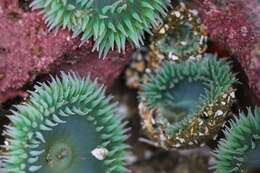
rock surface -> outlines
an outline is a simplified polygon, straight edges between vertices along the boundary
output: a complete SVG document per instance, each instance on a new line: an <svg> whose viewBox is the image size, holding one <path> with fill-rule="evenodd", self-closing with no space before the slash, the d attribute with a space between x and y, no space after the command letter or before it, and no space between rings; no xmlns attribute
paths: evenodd
<svg viewBox="0 0 260 173"><path fill-rule="evenodd" d="M254 92L260 101L260 30L259 28L260 24L260 1L256 0L194 0L197 6L203 23L207 28L211 39L218 44L218 46L228 51L237 58L247 76L249 85ZM260 104L259 100L257 104Z"/></svg>
<svg viewBox="0 0 260 173"><path fill-rule="evenodd" d="M57 74L60 70L65 71L75 71L81 75L81 76L85 76L89 74L90 73L92 79L97 78L100 83L105 83L109 90L110 89L117 78L122 72L123 71L125 66L128 62L132 49L131 47L127 45L126 48L126 53L124 54L120 54L115 51L111 51L107 56L105 59L98 59L98 54L97 52L93 53L91 50L92 45L88 44L87 46L83 48L79 48L73 51L68 52L64 54L64 58L60 61L54 65L54 70Z"/></svg>
<svg viewBox="0 0 260 173"><path fill-rule="evenodd" d="M105 60L97 59L97 54L91 52L91 41L82 46L82 48L78 49L80 41L71 37L71 32L64 30L57 32L53 31L49 32L44 23L41 15L37 12L32 12L29 10L24 11L24 6L18 6L23 4L19 4L19 0L1 0L0 3L0 59L0 103L16 96L27 96L22 87L29 82L34 80L36 76L42 73L55 72L62 70L73 70L78 71L82 74L92 73L94 77L100 77L102 83L111 85L113 81L121 72L128 60L128 54L131 50L127 48L128 53L121 55L115 52L110 53ZM65 63L64 67L60 65ZM68 63L69 60L72 63Z"/></svg>

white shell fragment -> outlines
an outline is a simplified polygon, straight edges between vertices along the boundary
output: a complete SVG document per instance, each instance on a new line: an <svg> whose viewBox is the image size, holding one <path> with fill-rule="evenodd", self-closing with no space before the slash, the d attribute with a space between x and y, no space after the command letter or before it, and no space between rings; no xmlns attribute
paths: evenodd
<svg viewBox="0 0 260 173"><path fill-rule="evenodd" d="M220 116L224 114L223 111L219 110L217 112L216 110L215 116Z"/></svg>
<svg viewBox="0 0 260 173"><path fill-rule="evenodd" d="M105 148L95 148L95 149L91 151L91 153L96 159L100 160L104 160L106 157L108 153L108 150Z"/></svg>

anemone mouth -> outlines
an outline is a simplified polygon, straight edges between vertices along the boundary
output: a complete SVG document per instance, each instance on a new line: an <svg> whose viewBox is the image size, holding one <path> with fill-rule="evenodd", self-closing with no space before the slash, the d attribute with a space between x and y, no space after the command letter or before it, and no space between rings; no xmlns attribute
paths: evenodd
<svg viewBox="0 0 260 173"><path fill-rule="evenodd" d="M21 172L50 173L70 172L85 173L121 173L126 170L125 166L124 155L126 147L124 143L127 137L124 133L123 129L125 125L115 115L115 104L110 104L111 97L106 97L104 87L100 87L96 82L92 82L89 77L85 78L81 78L74 73L66 74L62 73L61 80L58 78L53 78L52 82L40 84L39 86L35 86L35 91L31 92L31 96L27 103L16 106L17 110L10 117L12 124L6 127L5 133L7 137L8 145L3 146L6 151L0 159L0 170L6 173Z"/></svg>
<svg viewBox="0 0 260 173"><path fill-rule="evenodd" d="M148 1L144 0L109 0L105 1L99 0L45 0L33 0L30 6L34 9L40 9L44 15L45 20L50 31L55 28L57 29L61 27L71 29L75 36L82 34L81 37L82 43L92 38L93 38L95 42L93 50L97 50L100 52L100 56L105 56L111 48L112 49L117 48L119 52L124 52L126 40L131 42L138 47L143 43L143 38L144 32L150 32L151 26L157 26L161 20L161 16L166 16L167 7L171 4L169 0L161 0L163 1L152 0Z"/></svg>
<svg viewBox="0 0 260 173"><path fill-rule="evenodd" d="M187 121L193 118L199 110L201 106L201 98L205 96L208 89L208 86L203 84L205 82L203 81L189 81L188 79L184 79L178 83L175 87L166 91L162 94L165 99L160 103L158 107L159 113L161 118L165 119L165 120L169 125L165 130L166 133L171 136L178 132L181 127L186 125Z"/></svg>
<svg viewBox="0 0 260 173"><path fill-rule="evenodd" d="M165 62L162 69L150 75L147 83L144 84L140 93L142 105L138 107L144 120L144 128L148 128L151 131L162 133L168 141L167 145L182 146L193 145L201 143L206 139L216 135L226 119L230 114L230 108L234 99L232 85L236 81L230 69L229 64L222 60L217 60L214 55L206 54L201 61L186 61L181 63ZM211 130L214 123L214 130ZM159 136L156 140L160 140Z"/></svg>
<svg viewBox="0 0 260 173"><path fill-rule="evenodd" d="M161 109L160 113L164 115L170 123L171 124L177 123L181 121L187 117L191 117L194 116L194 112L196 112L200 102L200 98L206 94L206 92L207 86L202 83L205 81L188 81L188 79L185 79L181 81L173 88L168 90L163 93L162 94L165 99L162 102L158 107Z"/></svg>
<svg viewBox="0 0 260 173"><path fill-rule="evenodd" d="M101 173L106 172L104 163L95 158L91 153L91 151L101 145L102 145L102 140L96 130L94 125L83 117L79 115L73 115L76 117L69 117L62 120L67 122L53 127L54 134L52 131L47 131L42 133L42 134L46 143L42 143L37 149L39 151L45 151L37 162L33 163L36 165L41 165L41 168L36 173L53 173L68 172L87 173L85 172L94 173ZM27 151L28 154L31 151Z"/></svg>
<svg viewBox="0 0 260 173"><path fill-rule="evenodd" d="M203 73L202 76L197 79L195 78L193 79L186 76L181 77L179 81L174 84L174 87L169 86L164 88L161 92L161 98L156 106L158 110L159 115L157 120L161 119L166 122L167 126L166 125L165 132L170 136L174 136L181 128L185 128L187 125L187 121L191 120L194 117L196 117L198 112L203 108L204 104L202 100L203 98L207 97L207 93L210 92L209 83L203 79Z"/></svg>
<svg viewBox="0 0 260 173"><path fill-rule="evenodd" d="M218 148L215 153L216 158L217 162L215 166L217 172L225 172L250 173L259 172L260 168L260 135L259 137L260 131L259 125L260 121L260 108L258 107L253 111L248 108L247 115L241 112L238 118L230 122L230 128L226 129L225 134L225 138L220 144Z"/></svg>
<svg viewBox="0 0 260 173"><path fill-rule="evenodd" d="M50 172L61 172L67 170L71 166L73 157L72 148L67 144L65 144L62 142L58 143L56 143L51 146L50 149L47 150L47 154L45 159L49 169L53 171L47 171ZM44 170L43 172L45 172Z"/></svg>

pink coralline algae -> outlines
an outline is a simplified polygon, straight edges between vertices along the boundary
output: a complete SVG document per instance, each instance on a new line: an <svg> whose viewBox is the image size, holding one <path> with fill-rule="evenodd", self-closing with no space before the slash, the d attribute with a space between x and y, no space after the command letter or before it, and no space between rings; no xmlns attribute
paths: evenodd
<svg viewBox="0 0 260 173"><path fill-rule="evenodd" d="M238 60L247 75L249 84L260 101L260 28L259 30L260 22L260 2L257 0L214 0L194 0L198 8L202 21L206 27L212 40L218 44L218 46L230 51L231 54L238 58Z"/></svg>
<svg viewBox="0 0 260 173"><path fill-rule="evenodd" d="M66 64L66 70L72 69L83 74L90 72L93 73L93 77L100 77L101 81L111 85L112 81L116 78L127 62L127 53L124 55L120 55L113 52L109 54L106 60L97 59L97 54L92 52L88 45L93 43L89 42L82 46L78 54L75 51L81 42L77 39L73 39L70 32L66 30L62 30L58 32L48 32L41 15L37 12L23 11L19 6L18 0L1 0L0 3L0 70L0 103L16 96L26 96L26 95L22 88L28 82L33 81L38 74L54 71L58 72L63 69L59 64ZM68 65L67 55L73 55L70 57L79 57L69 60L74 62Z"/></svg>

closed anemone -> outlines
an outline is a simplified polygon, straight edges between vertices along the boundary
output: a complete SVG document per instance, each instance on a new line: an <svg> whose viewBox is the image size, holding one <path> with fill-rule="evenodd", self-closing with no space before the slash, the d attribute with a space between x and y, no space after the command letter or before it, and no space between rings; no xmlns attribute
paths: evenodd
<svg viewBox="0 0 260 173"><path fill-rule="evenodd" d="M217 173L224 173L228 172L235 173L252 173L260 171L260 108L258 107L253 111L248 108L248 114L240 113L239 117L231 121L230 126L226 128L225 132L225 138L220 141L218 148L215 153L217 161L215 167Z"/></svg>
<svg viewBox="0 0 260 173"><path fill-rule="evenodd" d="M188 2L187 6L186 4L182 2L170 11L168 16L165 19L164 23L155 33L151 40L150 48L152 52L150 56L155 56L159 57L163 56L164 58L179 62L189 59L200 59L202 53L206 51L207 45L207 34L203 26L200 21L197 10L192 7Z"/></svg>
<svg viewBox="0 0 260 173"><path fill-rule="evenodd" d="M201 49L200 40L201 40L201 36L197 34L193 34L192 26L189 22L182 24L171 31L166 32L163 36L156 41L156 47L163 53L167 55L174 55L178 57L185 57L190 56L194 54L196 55L199 50Z"/></svg>
<svg viewBox="0 0 260 173"><path fill-rule="evenodd" d="M229 64L224 60L218 60L215 55L207 54L199 61L188 61L176 64L171 62L166 62L160 70L150 75L147 83L143 84L140 94L140 103L139 107L140 113L143 119L143 125L148 135L154 142L167 149L170 148L187 148L202 145L215 137L227 118L232 115L231 108L235 97L234 92L235 90L232 85L236 82L235 78L231 71Z"/></svg>
<svg viewBox="0 0 260 173"><path fill-rule="evenodd" d="M92 37L94 39L95 43L93 50L97 50L100 52L100 56L105 56L110 49L116 47L119 52L124 51L126 39L138 47L143 43L143 36L145 31L150 32L151 27L157 25L161 20L161 16L166 14L167 8L170 4L169 0L125 0L47 0L34 0L31 4L33 9L40 9L49 28L50 29L63 27L73 30L75 36L82 33L81 40L84 42Z"/></svg>
<svg viewBox="0 0 260 173"><path fill-rule="evenodd" d="M85 78L81 78L74 73L62 74L61 79L54 77L50 83L43 83L35 87L35 91L31 92L31 96L26 103L16 106L16 109L10 117L11 123L5 128L6 143L4 150L0 157L2 163L0 166L0 172L11 173L59 173L64 172L69 173L113 173L121 173L126 171L124 157L127 146L124 143L126 137L124 128L125 124L115 114L115 104L110 103L112 97L106 97L104 87L98 85L96 81L92 82L89 77Z"/></svg>

